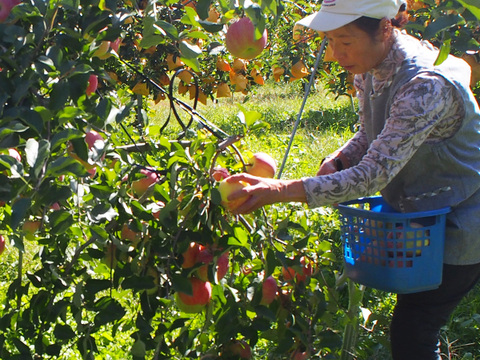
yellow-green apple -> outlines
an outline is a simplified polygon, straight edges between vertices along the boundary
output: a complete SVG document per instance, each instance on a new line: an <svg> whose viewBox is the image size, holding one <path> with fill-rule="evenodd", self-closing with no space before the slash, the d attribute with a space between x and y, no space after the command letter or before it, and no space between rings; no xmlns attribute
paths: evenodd
<svg viewBox="0 0 480 360"><path fill-rule="evenodd" d="M5 239L6 238L2 235L0 235L0 255L4 252L6 244Z"/></svg>
<svg viewBox="0 0 480 360"><path fill-rule="evenodd" d="M191 313L196 313L201 312L210 301L212 294L212 288L210 282L205 282L192 276L189 280L191 284L192 288L192 295L182 292L176 292L175 295L176 303L180 310L184 312Z"/></svg>
<svg viewBox="0 0 480 360"><path fill-rule="evenodd" d="M40 221L36 220L26 220L22 226L22 230L23 230L25 238L29 239L27 240L31 240L34 238L34 234L39 230L41 223Z"/></svg>
<svg viewBox="0 0 480 360"><path fill-rule="evenodd" d="M247 164L247 173L256 176L268 178L274 178L277 168L276 161L269 154L262 152L258 152L253 155L249 160Z"/></svg>
<svg viewBox="0 0 480 360"><path fill-rule="evenodd" d="M267 43L267 30L265 29L262 35L259 39L255 39L255 28L249 17L243 17L242 18L234 22L228 27L225 39L225 44L227 49L233 56L244 59L253 59L262 53Z"/></svg>
<svg viewBox="0 0 480 360"><path fill-rule="evenodd" d="M235 340L230 343L226 345L224 354L223 354L226 358L247 359L251 359L252 357L252 350L250 346L246 341L242 340Z"/></svg>
<svg viewBox="0 0 480 360"><path fill-rule="evenodd" d="M228 196L236 191L240 190L249 185L247 182L240 181L236 182L228 182L229 177L220 182L218 189L220 193L221 197L221 203L227 210L231 211L237 208L241 205L247 200L248 200L249 196L243 196L237 199L228 201Z"/></svg>
<svg viewBox="0 0 480 360"><path fill-rule="evenodd" d="M146 192L148 188L158 180L158 176L156 172L152 170L146 169L142 169L141 168L140 173L146 176L142 178L132 182L132 189L137 196L141 196Z"/></svg>
<svg viewBox="0 0 480 360"><path fill-rule="evenodd" d="M97 57L103 60L104 59L106 59L112 55L109 53L110 47L110 41L102 41L99 46L95 51L93 54L94 57Z"/></svg>
<svg viewBox="0 0 480 360"><path fill-rule="evenodd" d="M89 96L91 95L97 90L98 86L98 79L97 75L91 74L89 77L88 81L88 85L86 89L86 95Z"/></svg>
<svg viewBox="0 0 480 360"><path fill-rule="evenodd" d="M272 276L268 276L264 281L262 285L262 297L260 303L262 305L270 305L275 299L277 295L277 283L276 279Z"/></svg>

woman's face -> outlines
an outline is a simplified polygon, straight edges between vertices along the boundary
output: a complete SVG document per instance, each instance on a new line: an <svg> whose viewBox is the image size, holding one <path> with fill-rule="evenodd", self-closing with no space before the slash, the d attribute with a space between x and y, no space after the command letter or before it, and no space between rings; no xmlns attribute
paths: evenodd
<svg viewBox="0 0 480 360"><path fill-rule="evenodd" d="M355 24L348 24L338 29L326 32L329 46L333 52L333 56L343 68L354 74L359 74L366 73L380 64L386 57L392 45L390 37L383 33L377 35L374 39L364 31L359 29ZM383 25L381 28L385 28Z"/></svg>

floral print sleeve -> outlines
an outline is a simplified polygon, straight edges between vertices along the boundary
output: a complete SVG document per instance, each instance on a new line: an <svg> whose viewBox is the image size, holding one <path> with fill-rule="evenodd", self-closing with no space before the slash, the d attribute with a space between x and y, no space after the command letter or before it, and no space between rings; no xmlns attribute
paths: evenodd
<svg viewBox="0 0 480 360"><path fill-rule="evenodd" d="M388 183L406 164L423 142L437 142L452 136L459 129L464 113L463 103L457 90L441 76L433 74L419 74L401 88L394 99L390 112L390 116L386 121L384 128L377 138L372 142L366 151L366 137L364 133L362 124L363 118L360 110L360 130L341 150L343 154L349 158L350 163L354 165L347 169L333 174L302 179L309 207L317 207L373 195L384 188ZM362 87L359 83L359 104L361 109Z"/></svg>

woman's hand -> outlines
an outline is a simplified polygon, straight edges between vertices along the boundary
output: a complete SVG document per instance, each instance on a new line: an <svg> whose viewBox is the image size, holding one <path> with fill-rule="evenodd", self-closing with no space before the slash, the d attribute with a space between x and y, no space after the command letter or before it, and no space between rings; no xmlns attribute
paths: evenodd
<svg viewBox="0 0 480 360"><path fill-rule="evenodd" d="M331 174L337 172L337 168L336 166L335 159L333 158L326 158L321 164L319 170L316 175L318 176Z"/></svg>
<svg viewBox="0 0 480 360"><path fill-rule="evenodd" d="M245 214L250 213L263 206L280 202L287 202L296 201L305 202L306 198L302 181L300 180L283 180L259 177L243 173L230 176L225 181L232 182L244 181L250 185L232 193L228 197L229 201L235 200L248 195L248 199L238 207L232 210L232 214Z"/></svg>

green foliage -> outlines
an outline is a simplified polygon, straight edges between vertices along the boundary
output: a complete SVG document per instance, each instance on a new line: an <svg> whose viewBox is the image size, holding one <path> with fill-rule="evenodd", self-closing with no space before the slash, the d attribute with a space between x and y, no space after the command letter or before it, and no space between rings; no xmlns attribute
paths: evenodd
<svg viewBox="0 0 480 360"><path fill-rule="evenodd" d="M359 288L341 277L342 257L338 220L332 208L308 210L297 204L270 206L251 215L234 217L223 209L211 171L220 165L232 172L242 171L244 157L265 141L280 159L289 132L296 114L298 99L280 112L254 102L252 69L263 70L268 78L273 65L279 64L287 69L282 81L289 81L291 64L303 58L311 68L316 36L292 43L292 25L315 4L260 1L255 3L146 1L32 1L16 5L0 29L0 232L8 238L7 250L1 256L0 355L1 359L143 359L230 358L228 348L241 339L250 345L256 359L288 359L296 352L307 352L311 358L339 358L343 344L357 336L343 336L343 330L359 323ZM200 89L212 103L217 86L229 80L231 73L216 68L218 57L233 60L222 46L224 25L244 13L253 20L258 30L269 29L269 49L243 71L252 92L234 112L224 125L215 125L173 94L185 87L190 101ZM302 142L293 149L290 176L312 172L315 157L335 146L331 134L351 135L354 113L348 104L306 110L300 131ZM212 260L207 263L207 277L212 286L212 299L202 312L192 314L181 311L175 302L175 293L192 291L188 278L199 275L201 262L185 269L183 254L193 241L212 250ZM261 305L262 280L271 274L278 280L278 296L269 306ZM363 300L382 313L372 315L378 320L392 308L388 298L367 290ZM329 84L339 97L346 92L347 75L332 64L320 70L321 76L340 78L340 86ZM386 339L384 327L378 335L359 334L358 355L373 353L372 339ZM314 268L304 281L287 279L283 267L302 270L302 258ZM228 254L229 266L224 279L218 276L221 255ZM168 104L166 122L153 119L154 112ZM302 146L313 139L321 145L306 156ZM221 16L216 22L209 18L213 6ZM301 81L295 82L292 92L302 94ZM89 138L97 132L102 137L93 143ZM93 78L98 80L98 88L92 90ZM320 141L318 131L327 133Z"/></svg>

